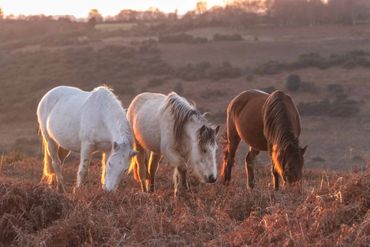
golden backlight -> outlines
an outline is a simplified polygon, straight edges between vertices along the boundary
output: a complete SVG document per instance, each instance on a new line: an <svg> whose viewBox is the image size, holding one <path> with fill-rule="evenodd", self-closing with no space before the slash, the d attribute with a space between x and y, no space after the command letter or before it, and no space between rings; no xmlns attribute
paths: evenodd
<svg viewBox="0 0 370 247"><path fill-rule="evenodd" d="M196 3L200 0L133 0L129 1L109 0L31 0L1 0L0 5L6 16L11 14L16 15L36 15L40 14L51 15L73 15L77 17L86 17L90 9L98 9L103 16L112 16L117 14L120 10L124 9L145 10L151 7L155 7L164 12L173 12L177 10L179 14L183 14L190 10L195 9ZM225 5L226 0L208 0L207 3L208 9L216 5L221 6Z"/></svg>

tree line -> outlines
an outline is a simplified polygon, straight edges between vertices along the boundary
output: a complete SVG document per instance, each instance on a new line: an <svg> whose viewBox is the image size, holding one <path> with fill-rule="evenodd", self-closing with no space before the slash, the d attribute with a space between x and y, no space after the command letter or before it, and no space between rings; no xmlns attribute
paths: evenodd
<svg viewBox="0 0 370 247"><path fill-rule="evenodd" d="M214 6L208 9L206 1L199 1L194 8L183 15L179 15L176 10L171 13L165 13L154 7L144 11L140 11L128 9L121 10L117 15L104 17L100 14L98 9L93 9L89 12L87 17L88 23L93 25L102 22L124 22L133 23L148 22L167 23L170 19L171 23L179 23L187 25L222 25L243 26L266 25L293 26L301 26L305 25L309 26L325 24L347 24L370 23L370 0L235 0L228 2L224 7ZM14 19L43 21L48 20L78 21L72 16L59 16L59 17L40 15L34 16L5 16L0 7L0 20L14 20Z"/></svg>

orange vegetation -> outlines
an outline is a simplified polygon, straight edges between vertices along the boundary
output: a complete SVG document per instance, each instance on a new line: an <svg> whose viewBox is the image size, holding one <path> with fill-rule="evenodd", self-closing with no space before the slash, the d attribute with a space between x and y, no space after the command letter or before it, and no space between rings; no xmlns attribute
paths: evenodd
<svg viewBox="0 0 370 247"><path fill-rule="evenodd" d="M251 192L246 191L246 178L242 167L236 166L233 172L233 179L227 188L220 183L209 185L200 185L193 181L190 191L185 195L174 199L171 181L171 169L163 163L158 171L157 190L154 194L140 193L138 184L130 177L125 176L125 181L116 193L104 193L100 188L99 167L96 163L91 165L87 185L75 194L69 193L61 194L44 186L36 185L42 174L42 161L32 158L21 158L14 160L5 158L0 173L0 245L9 246L55 246L199 246L337 246L365 246L370 243L370 170L358 172L340 173L321 170L304 170L304 188L285 188L278 192L273 191L268 167L258 167L256 177L256 188ZM75 177L77 164L70 162L65 165L64 170L67 191L71 191Z"/></svg>

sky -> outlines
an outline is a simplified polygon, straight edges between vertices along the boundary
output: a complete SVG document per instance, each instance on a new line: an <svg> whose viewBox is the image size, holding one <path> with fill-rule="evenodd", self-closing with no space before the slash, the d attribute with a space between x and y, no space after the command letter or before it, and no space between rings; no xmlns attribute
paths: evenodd
<svg viewBox="0 0 370 247"><path fill-rule="evenodd" d="M2 8L5 15L13 14L16 15L22 14L27 15L36 15L40 14L51 15L73 15L77 17L86 17L90 9L96 8L104 16L112 16L117 14L120 10L125 9L145 10L151 7L158 7L161 11L168 12L173 12L176 8L179 14L183 14L189 10L195 9L195 5L200 0L0 0L0 8ZM208 8L216 5L223 6L226 0L208 0Z"/></svg>

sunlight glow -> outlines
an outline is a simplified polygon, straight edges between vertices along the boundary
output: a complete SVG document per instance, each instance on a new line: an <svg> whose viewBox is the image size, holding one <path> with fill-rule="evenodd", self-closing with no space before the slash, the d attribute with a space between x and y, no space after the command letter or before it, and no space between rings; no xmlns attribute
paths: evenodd
<svg viewBox="0 0 370 247"><path fill-rule="evenodd" d="M51 15L73 15L76 17L86 17L90 9L96 8L104 16L112 16L118 14L123 9L146 10L151 7L156 7L165 12L173 12L177 9L179 14L183 14L190 10L195 9L196 3L200 0L140 0L130 1L108 0L32 0L34 1L26 0L0 0L0 6L6 15L14 14L16 16L21 14L26 15L36 15L40 14ZM227 0L208 0L207 3L208 8L218 5L219 6L224 6Z"/></svg>

